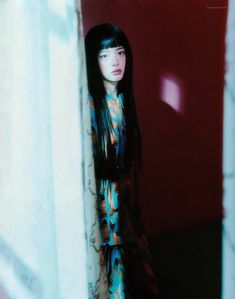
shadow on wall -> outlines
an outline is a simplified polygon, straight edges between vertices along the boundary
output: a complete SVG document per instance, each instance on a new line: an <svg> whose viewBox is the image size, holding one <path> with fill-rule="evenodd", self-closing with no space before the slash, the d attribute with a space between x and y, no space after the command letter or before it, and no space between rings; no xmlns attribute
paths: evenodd
<svg viewBox="0 0 235 299"><path fill-rule="evenodd" d="M155 175L149 175L149 166L142 169L142 177L148 177L147 185L141 185L141 197L145 224L149 233L154 233L156 229L153 225L154 211L158 216L159 212L155 210L157 205L154 201L160 201L160 206L161 210L164 214L158 224L157 230L162 231L172 228L172 220L178 225L183 223L187 223L191 220L187 217L194 212L192 204L194 199L197 200L200 190L197 186L201 182L196 178L199 174L200 170L196 161L194 148L197 143L196 137L192 133L192 129L187 122L184 116L184 105L183 98L179 95L183 93L180 87L173 81L163 78L162 94L163 98L156 100L154 104L154 109L149 109L148 114L149 117L145 120L145 128L143 134L143 138L146 145L143 149L143 154L146 164L151 165L151 171ZM154 119L154 130L152 129L153 123ZM168 87L167 92L164 87ZM163 123L168 124L163 126Z"/></svg>
<svg viewBox="0 0 235 299"><path fill-rule="evenodd" d="M9 294L8 296L5 290L4 290L1 284L0 285L0 298L3 299L11 299L9 296Z"/></svg>
<svg viewBox="0 0 235 299"><path fill-rule="evenodd" d="M22 260L15 252L7 242L0 236L0 253L1 267L6 267L6 273L11 276L5 278L10 284L11 279L19 281L20 285L33 295L33 297L39 299L43 298L43 291L42 286L40 280L32 270ZM11 299L5 290L0 283L0 298L2 299L6 297L6 299Z"/></svg>

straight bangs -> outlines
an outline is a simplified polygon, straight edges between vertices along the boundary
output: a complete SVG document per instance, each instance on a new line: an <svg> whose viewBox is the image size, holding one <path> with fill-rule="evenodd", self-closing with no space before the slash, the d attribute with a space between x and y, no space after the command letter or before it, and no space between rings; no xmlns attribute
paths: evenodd
<svg viewBox="0 0 235 299"><path fill-rule="evenodd" d="M100 44L99 51L110 48L122 46L124 47L124 43L116 36L109 36L111 37L107 37L102 40L101 40Z"/></svg>

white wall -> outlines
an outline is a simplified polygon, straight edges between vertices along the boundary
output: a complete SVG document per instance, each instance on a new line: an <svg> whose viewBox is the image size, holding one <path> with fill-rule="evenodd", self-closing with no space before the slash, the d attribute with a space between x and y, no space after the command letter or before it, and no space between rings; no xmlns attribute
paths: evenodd
<svg viewBox="0 0 235 299"><path fill-rule="evenodd" d="M99 264L100 253L99 248L100 243L95 201L94 177L89 133L88 131L90 122L88 113L85 70L81 18L81 11L76 14L75 0L29 0L8 0L0 2L0 141L0 299L78 299L95 298L98 292L105 298L106 288L103 271ZM88 174L87 161L91 162ZM87 189L94 191L91 195ZM84 201L85 207L86 219L84 212Z"/></svg>
<svg viewBox="0 0 235 299"><path fill-rule="evenodd" d="M222 299L235 299L235 0L230 0L229 4L227 25L226 46L227 46L226 53L226 73L225 78L224 101L224 134L223 163L224 185L224 212L225 216L223 222L223 260L222 291Z"/></svg>

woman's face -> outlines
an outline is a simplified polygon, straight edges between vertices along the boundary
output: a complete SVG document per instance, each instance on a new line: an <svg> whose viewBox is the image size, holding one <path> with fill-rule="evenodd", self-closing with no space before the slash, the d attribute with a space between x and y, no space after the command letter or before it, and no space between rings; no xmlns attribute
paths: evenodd
<svg viewBox="0 0 235 299"><path fill-rule="evenodd" d="M98 63L103 79L104 80L110 82L118 83L123 77L125 69L126 63L126 58L125 51L124 47L120 46L101 50L98 54Z"/></svg>

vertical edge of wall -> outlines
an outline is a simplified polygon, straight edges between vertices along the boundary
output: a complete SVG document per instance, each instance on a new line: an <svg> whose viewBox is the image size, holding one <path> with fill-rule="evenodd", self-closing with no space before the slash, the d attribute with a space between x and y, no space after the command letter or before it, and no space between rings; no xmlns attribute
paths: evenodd
<svg viewBox="0 0 235 299"><path fill-rule="evenodd" d="M80 81L79 91L82 126L83 150L82 148L83 156L83 174L84 196L85 220L86 237L87 271L88 287L89 299L98 298L107 299L109 298L108 285L105 266L102 262L101 240L98 216L96 190L94 167L94 163L92 149L91 129L90 110L87 82L86 65L84 42L83 19L81 0L76 0L78 24L78 53L81 58L80 62L79 83Z"/></svg>
<svg viewBox="0 0 235 299"><path fill-rule="evenodd" d="M229 0L228 16L227 21L226 46L226 68L224 94L224 117L223 140L223 191L224 189L223 198L224 215L223 224L223 242L222 246L223 250L222 265L222 299L231 299L235 298L235 286L234 282L235 272L235 200L235 126L235 60L234 56L235 50L235 0Z"/></svg>

